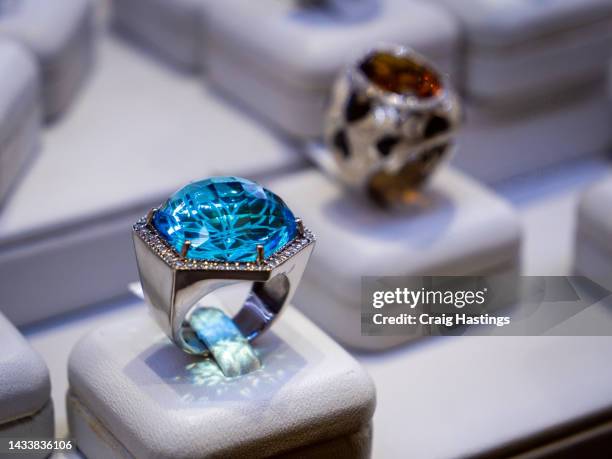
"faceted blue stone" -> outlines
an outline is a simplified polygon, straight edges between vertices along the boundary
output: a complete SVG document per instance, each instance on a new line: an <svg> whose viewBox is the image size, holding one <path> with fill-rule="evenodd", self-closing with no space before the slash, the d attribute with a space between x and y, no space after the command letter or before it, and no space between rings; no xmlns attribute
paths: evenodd
<svg viewBox="0 0 612 459"><path fill-rule="evenodd" d="M215 177L191 183L174 193L154 215L153 224L160 234L179 254L186 240L191 242L186 258L202 260L237 262L254 262L257 258L257 246L262 244L266 258L279 250L297 236L297 227L294 216L285 203L276 195L258 184L242 178L232 177Z"/></svg>

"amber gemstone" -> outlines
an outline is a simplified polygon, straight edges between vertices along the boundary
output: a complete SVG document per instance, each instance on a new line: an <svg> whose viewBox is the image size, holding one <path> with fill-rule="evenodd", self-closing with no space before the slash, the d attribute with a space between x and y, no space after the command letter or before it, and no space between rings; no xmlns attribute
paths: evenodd
<svg viewBox="0 0 612 459"><path fill-rule="evenodd" d="M373 84L387 91L403 95L412 95L422 99L434 97L441 92L442 86L440 79L435 71L407 56L397 55L386 52L375 52L367 56L360 66L361 70Z"/></svg>
<svg viewBox="0 0 612 459"><path fill-rule="evenodd" d="M413 204L419 201L422 196L420 189L447 152L449 145L439 145L421 153L417 159L407 162L400 170L393 174L382 171L375 173L370 179L368 187L368 191L371 198L383 206L402 205Z"/></svg>

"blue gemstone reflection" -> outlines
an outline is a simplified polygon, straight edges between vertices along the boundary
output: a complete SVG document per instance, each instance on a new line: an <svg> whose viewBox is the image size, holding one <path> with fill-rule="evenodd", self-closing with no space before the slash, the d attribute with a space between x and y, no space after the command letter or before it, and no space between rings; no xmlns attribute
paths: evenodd
<svg viewBox="0 0 612 459"><path fill-rule="evenodd" d="M190 314L189 323L192 329L212 355L226 377L238 377L259 369L261 364L253 349L232 320L219 309L207 307L197 309Z"/></svg>
<svg viewBox="0 0 612 459"><path fill-rule="evenodd" d="M242 178L232 177L215 177L209 179L191 183L173 194L155 214L153 218L153 225L175 250L180 253L186 241L191 242L186 256L191 259L236 262L254 262L257 258L257 245L263 246L266 258L281 249L296 236L297 228L294 215L281 198L258 184Z"/></svg>

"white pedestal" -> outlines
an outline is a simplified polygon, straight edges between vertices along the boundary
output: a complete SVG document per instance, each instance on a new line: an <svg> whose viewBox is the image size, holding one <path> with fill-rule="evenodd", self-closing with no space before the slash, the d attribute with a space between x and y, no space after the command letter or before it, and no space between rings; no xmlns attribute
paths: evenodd
<svg viewBox="0 0 612 459"><path fill-rule="evenodd" d="M209 82L278 129L298 138L318 137L322 134L324 113L330 88L341 69L359 57L364 51L381 42L388 42L407 45L428 56L445 72L454 73L459 31L455 20L440 8L428 2L399 0L380 0L373 13L362 19L346 19L322 8L306 8L295 2L268 0L254 2L250 0L228 0L207 3L204 46L205 76Z"/></svg>
<svg viewBox="0 0 612 459"><path fill-rule="evenodd" d="M75 97L92 64L94 35L94 6L92 0L63 0L59 2L50 2L46 0L22 0L10 3L0 16L0 36L10 37L22 43L34 54L38 62L42 80L42 92L44 112L47 119L53 119L67 109Z"/></svg>
<svg viewBox="0 0 612 459"><path fill-rule="evenodd" d="M27 162L33 155L39 146L40 138L40 114L38 76L34 62L22 47L8 40L1 40L0 45L0 206L20 177Z"/></svg>
<svg viewBox="0 0 612 459"><path fill-rule="evenodd" d="M466 122L458 135L458 152L451 160L454 166L486 183L498 182L529 173L536 173L546 167L583 156L600 154L608 150L612 144L612 104L607 99L603 82L586 87L581 95L567 95L552 97L550 102L537 107L513 110L497 110L467 103Z"/></svg>
<svg viewBox="0 0 612 459"><path fill-rule="evenodd" d="M355 348L368 349L387 348L407 341L410 336L388 337L361 336L360 310L361 276L479 275L512 274L518 270L521 233L517 216L510 206L489 191L463 175L450 169L443 169L436 174L424 194L421 202L405 212L390 212L379 209L359 195L351 196L350 192L317 171L305 171L268 183L268 187L284 199L292 209L317 236L317 244L296 295L294 303L312 319L342 343Z"/></svg>
<svg viewBox="0 0 612 459"><path fill-rule="evenodd" d="M600 0L556 0L541 2L522 0L495 2L484 0L435 0L449 8L462 22L466 43L463 63L464 89L471 99L484 104L517 105L576 88L580 91L591 81L602 78L612 47L612 3Z"/></svg>
<svg viewBox="0 0 612 459"><path fill-rule="evenodd" d="M467 118L465 128L460 132L461 148L453 162L457 167L479 179L490 183L508 179L514 176L538 171L552 164L585 155L601 153L612 145L612 109L605 99L604 79L607 63L612 53L612 2L597 0L554 0L536 3L530 0L497 1L477 0L435 0L453 12L462 24L465 43L461 60L462 87L467 99Z"/></svg>
<svg viewBox="0 0 612 459"><path fill-rule="evenodd" d="M129 319L113 322L93 331L78 343L72 352L69 365L70 388L67 403L70 427L80 450L90 459L116 457L259 457L283 454L299 457L368 457L370 449L370 421L374 408L374 387L369 377L356 361L290 305L274 327L255 343L263 364L262 369L239 378L225 379L212 362L185 354L171 343L148 316L144 308Z"/></svg>
<svg viewBox="0 0 612 459"><path fill-rule="evenodd" d="M48 370L43 360L30 346L14 327L0 314L0 376L0 437L6 437L14 439L52 439L54 434L53 405L50 399L50 383ZM45 457L47 453L33 454L28 457Z"/></svg>
<svg viewBox="0 0 612 459"><path fill-rule="evenodd" d="M151 207L158 205L174 191L190 181L213 175L238 175L260 180L303 166L304 159L287 144L253 124L252 120L203 91L200 81L176 74L113 40L101 40L99 65L90 83L71 112L44 133L44 148L0 214L0 278L2 282L2 302L0 309L15 323L20 325L126 294L128 282L137 280L131 237L131 225Z"/></svg>
<svg viewBox="0 0 612 459"><path fill-rule="evenodd" d="M576 235L575 268L578 274L587 276L607 289L612 291L612 214L609 209L612 201L612 177L611 177L593 186L584 193L581 199L578 212L578 219Z"/></svg>
<svg viewBox="0 0 612 459"><path fill-rule="evenodd" d="M391 353L363 355L360 359L376 381L378 406L374 419L374 457L394 458L521 457L589 457L588 451L578 447L610 434L610 408L612 404L612 370L608 364L612 341L610 336L592 337L545 336L537 337L482 337L433 338ZM601 310L609 327L609 307ZM568 448L572 442L578 443L576 450Z"/></svg>
<svg viewBox="0 0 612 459"><path fill-rule="evenodd" d="M122 0L114 2L114 22L119 30L170 62L186 70L193 71L200 69L202 38L202 19L204 0Z"/></svg>

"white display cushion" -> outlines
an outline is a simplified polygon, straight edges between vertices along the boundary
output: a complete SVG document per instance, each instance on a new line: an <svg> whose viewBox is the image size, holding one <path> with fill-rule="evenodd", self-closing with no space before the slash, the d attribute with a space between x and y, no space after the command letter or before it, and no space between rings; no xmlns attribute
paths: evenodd
<svg viewBox="0 0 612 459"><path fill-rule="evenodd" d="M21 173L28 161L37 150L40 140L40 117L38 76L35 64L27 51L19 45L11 41L5 40L0 40L0 206L21 175Z"/></svg>
<svg viewBox="0 0 612 459"><path fill-rule="evenodd" d="M195 71L199 69L201 60L202 23L203 5L206 0L122 0L114 3L113 15L114 23L120 31L171 63L189 71Z"/></svg>
<svg viewBox="0 0 612 459"><path fill-rule="evenodd" d="M612 291L612 214L609 209L612 201L612 176L592 186L582 196L579 204L576 237L575 264L575 272L589 277L606 288Z"/></svg>
<svg viewBox="0 0 612 459"><path fill-rule="evenodd" d="M53 417L49 418L45 413L52 412L50 397L50 382L48 370L43 360L32 348L18 331L4 316L0 314L0 370L0 436L4 436L2 432L10 430L27 432L34 424L29 424L30 421L34 421L38 414L42 414L39 419L47 419L47 424L38 426L48 439L53 437Z"/></svg>
<svg viewBox="0 0 612 459"><path fill-rule="evenodd" d="M44 132L44 148L0 213L0 278L3 282L1 310L13 323L21 325L127 294L127 282L138 280L131 238L131 225L151 207L158 205L174 191L189 182L214 175L239 175L259 180L301 167L306 160L286 142L262 129L247 116L202 90L201 82L169 70L114 39L103 38L101 42L99 60L96 71L73 110Z"/></svg>
<svg viewBox="0 0 612 459"><path fill-rule="evenodd" d="M585 88L581 94L566 94L538 107L521 110L504 109L494 110L475 104L466 104L466 122L458 134L458 152L452 159L453 165L480 180L489 183L499 182L517 176L535 172L557 163L607 151L612 143L612 104L606 99L603 81Z"/></svg>
<svg viewBox="0 0 612 459"><path fill-rule="evenodd" d="M368 457L371 439L368 433L375 402L375 389L369 376L353 358L290 305L272 329L257 340L255 345L263 364L262 369L239 378L225 379L211 361L187 355L168 340L145 311L145 304L127 319L110 323L93 331L77 343L70 356L68 373L70 386L67 406L70 428L80 450L90 459L113 457L181 458L212 457L260 457L308 451L309 447L320 448L327 442L332 449L318 449L320 453L338 452L338 457Z"/></svg>
<svg viewBox="0 0 612 459"><path fill-rule="evenodd" d="M380 0L375 13L363 19L344 19L323 9L306 8L295 2L236 0L227 0L222 2L208 2L205 10L204 45L205 77L210 83L280 130L299 138L310 138L320 136L323 130L323 117L330 88L341 69L353 62L365 51L382 42L407 45L432 59L443 72L454 73L459 44L458 27L454 19L441 8L428 2L400 0Z"/></svg>
<svg viewBox="0 0 612 459"><path fill-rule="evenodd" d="M68 108L75 97L92 64L94 37L94 8L92 0L63 0L59 2L50 2L46 0L20 0L9 3L0 14L0 36L10 37L20 42L30 49L37 59L42 79L43 109L48 120L55 118Z"/></svg>
<svg viewBox="0 0 612 459"><path fill-rule="evenodd" d="M52 440L54 437L54 412L52 402L48 402L45 406L33 415L4 424L0 424L0 438L5 439L22 440L26 440L30 439L35 440ZM49 452L45 450L33 450L28 452L27 457L30 459L49 457ZM13 457L9 453L9 457Z"/></svg>
<svg viewBox="0 0 612 459"><path fill-rule="evenodd" d="M420 201L404 212L379 209L363 197L349 191L317 171L304 171L268 183L269 188L281 196L317 237L317 243L293 303L341 343L355 348L378 349L393 346L409 340L410 336L375 337L361 335L361 276L480 275L515 274L518 269L521 231L517 215L508 204L472 180L449 168L444 168L433 176Z"/></svg>
<svg viewBox="0 0 612 459"><path fill-rule="evenodd" d="M417 346L409 346L391 353L363 355L360 359L377 382L378 407L374 420L374 453L383 451L378 457L401 458L471 458L476 457L567 458L600 457L579 449L573 454L554 455L554 451L544 450L554 442L573 439L588 443L602 433L596 430L609 420L612 409L612 369L608 364L612 343L611 336L463 336L426 339ZM580 316L598 311L602 334L610 334L609 302L604 301L580 313L574 320L580 320ZM581 434L588 434L591 428L591 438L575 438ZM595 451L600 453L609 451L609 440L606 449Z"/></svg>
<svg viewBox="0 0 612 459"><path fill-rule="evenodd" d="M516 104L563 91L573 87L580 89L594 79L599 79L605 72L606 63L612 54L612 3L608 0L556 0L541 2L526 0L495 2L484 0L470 0L459 2L455 0L435 0L450 9L463 23L466 39L463 75L467 76L464 85L467 93L480 102L491 103Z"/></svg>

